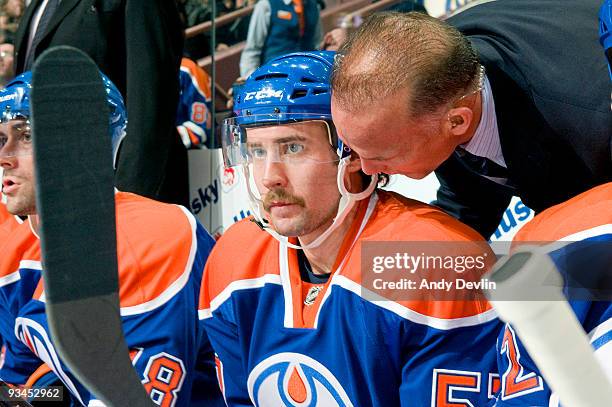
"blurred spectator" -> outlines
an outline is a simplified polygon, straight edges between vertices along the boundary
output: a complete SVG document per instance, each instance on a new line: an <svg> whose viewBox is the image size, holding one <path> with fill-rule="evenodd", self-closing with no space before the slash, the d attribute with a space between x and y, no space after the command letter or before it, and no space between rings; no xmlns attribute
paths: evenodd
<svg viewBox="0 0 612 407"><path fill-rule="evenodd" d="M340 47L348 38L356 28L360 26L362 22L362 15L351 13L342 15L337 19L337 27L326 33L320 46L321 49L331 51L337 51ZM416 0L404 0L380 11L388 11L407 12L416 11L428 14L426 8Z"/></svg>
<svg viewBox="0 0 612 407"><path fill-rule="evenodd" d="M318 47L322 38L319 8L316 0L259 0L255 5L248 31L247 42L240 59L240 77L246 77L262 64L277 56L296 51L314 50Z"/></svg>
<svg viewBox="0 0 612 407"><path fill-rule="evenodd" d="M216 44L215 49L220 50L235 44L246 40L250 18L250 14L242 17L237 18L229 24L221 26L216 28ZM212 8L209 0L180 0L185 15L184 19L185 27L189 28L210 21L212 14ZM202 33L191 36L185 39L185 49L184 53L190 58L196 60L210 55L211 32L207 31ZM254 4L255 0L216 0L216 18L220 17L226 14Z"/></svg>
<svg viewBox="0 0 612 407"><path fill-rule="evenodd" d="M188 196L177 196L173 186L178 178L187 178L188 173L178 173L173 164L174 155L184 149L180 140L176 140L175 116L178 99L178 75L183 46L183 31L174 1L127 0L121 1L63 0L33 0L25 11L15 37L15 73L18 74L30 68L35 59L46 49L59 45L73 46L88 54L119 89L126 99L129 118L127 136L121 148L118 161L116 184L119 189L167 202L188 204Z"/></svg>
<svg viewBox="0 0 612 407"><path fill-rule="evenodd" d="M13 44L7 43L2 43L0 46L0 86L4 87L4 85L14 78L13 62L14 48Z"/></svg>
<svg viewBox="0 0 612 407"><path fill-rule="evenodd" d="M361 25L362 21L361 15L352 13L347 14L343 13L336 19L336 27L324 35L322 43L320 46L321 49L331 51L337 51L340 47L347 39L350 34L358 27Z"/></svg>
<svg viewBox="0 0 612 407"><path fill-rule="evenodd" d="M219 45L223 44L230 46L246 40L251 18L251 14L235 19L231 24L221 27L217 30L217 49L219 49ZM247 7L255 4L257 0L224 0L223 5L224 9L219 14L221 15Z"/></svg>
<svg viewBox="0 0 612 407"><path fill-rule="evenodd" d="M2 34L2 42L13 43L15 33L18 27L19 22L23 14L25 6L24 5L24 0L1 0L0 5L0 31Z"/></svg>

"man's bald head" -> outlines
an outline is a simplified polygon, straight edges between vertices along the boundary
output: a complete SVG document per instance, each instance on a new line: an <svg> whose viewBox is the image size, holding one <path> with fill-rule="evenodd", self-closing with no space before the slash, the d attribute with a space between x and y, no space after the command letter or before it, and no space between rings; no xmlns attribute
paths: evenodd
<svg viewBox="0 0 612 407"><path fill-rule="evenodd" d="M455 28L437 19L421 13L382 12L372 15L364 23L339 50L332 78L332 93L335 104L347 111L361 111L375 102L394 103L399 101L387 99L394 96L400 98L400 103L405 103L410 115L415 116L435 112L442 106L464 93L472 86L477 86L478 68L478 59L468 40Z"/></svg>

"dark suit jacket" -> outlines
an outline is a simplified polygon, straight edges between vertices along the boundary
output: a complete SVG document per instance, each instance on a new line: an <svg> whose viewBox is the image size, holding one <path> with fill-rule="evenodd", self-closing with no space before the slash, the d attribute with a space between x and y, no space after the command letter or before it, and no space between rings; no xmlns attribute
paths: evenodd
<svg viewBox="0 0 612 407"><path fill-rule="evenodd" d="M47 32L35 51L37 56L50 47L57 45L69 45L80 49L89 55L120 90L126 100L128 112L128 125L127 136L122 146L117 172L117 185L119 189L159 199L159 194L168 171L167 166L172 146L178 141L175 132L175 116L178 99L178 73L182 54L183 32L174 0L62 0L47 28ZM25 11L16 35L15 48L15 67L17 74L23 71L32 16L43 0L34 0Z"/></svg>
<svg viewBox="0 0 612 407"><path fill-rule="evenodd" d="M435 204L476 229L487 238L494 232L513 193L519 196L525 204L537 212L568 199L583 191L612 179L612 157L611 153L612 113L610 109L610 82L603 51L599 44L597 18L600 0L499 0L475 6L452 17L447 21L466 35L477 52L491 83L502 150L508 168L510 181L517 187L514 192L470 172L455 155L435 171L441 184Z"/></svg>

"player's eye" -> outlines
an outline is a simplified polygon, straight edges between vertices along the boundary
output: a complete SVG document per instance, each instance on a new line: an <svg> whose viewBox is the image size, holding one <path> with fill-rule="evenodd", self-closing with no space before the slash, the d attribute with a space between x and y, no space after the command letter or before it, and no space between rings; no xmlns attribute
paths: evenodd
<svg viewBox="0 0 612 407"><path fill-rule="evenodd" d="M264 149L260 147L250 147L249 150L249 155L254 159L260 160L265 158L266 154L265 149Z"/></svg>
<svg viewBox="0 0 612 407"><path fill-rule="evenodd" d="M303 151L304 150L304 146L302 144L296 143L288 143L285 147L286 153L291 154L297 154Z"/></svg>
<svg viewBox="0 0 612 407"><path fill-rule="evenodd" d="M26 143L31 143L32 141L32 135L30 131L27 131L23 133L22 132L19 138L20 141Z"/></svg>
<svg viewBox="0 0 612 407"><path fill-rule="evenodd" d="M4 147L8 142L8 137L6 136L0 136L0 149Z"/></svg>

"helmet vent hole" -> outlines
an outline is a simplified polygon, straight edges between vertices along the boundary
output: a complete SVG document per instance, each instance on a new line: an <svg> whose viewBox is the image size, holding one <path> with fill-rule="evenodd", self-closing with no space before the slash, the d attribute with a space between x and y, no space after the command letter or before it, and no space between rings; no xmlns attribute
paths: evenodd
<svg viewBox="0 0 612 407"><path fill-rule="evenodd" d="M288 76L287 74L279 73L270 73L272 74L267 74L256 77L255 80L258 81L266 79L283 78L287 78Z"/></svg>
<svg viewBox="0 0 612 407"><path fill-rule="evenodd" d="M308 83L314 83L318 82L314 79L309 77L303 77L302 79L301 77L301 82Z"/></svg>
<svg viewBox="0 0 612 407"><path fill-rule="evenodd" d="M312 92L313 95L317 95L326 93L329 91L326 89L314 89Z"/></svg>
<svg viewBox="0 0 612 407"><path fill-rule="evenodd" d="M291 96L291 99L297 99L303 97L305 97L307 94L307 90L301 89L297 89L296 91L295 89Z"/></svg>

